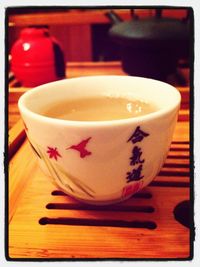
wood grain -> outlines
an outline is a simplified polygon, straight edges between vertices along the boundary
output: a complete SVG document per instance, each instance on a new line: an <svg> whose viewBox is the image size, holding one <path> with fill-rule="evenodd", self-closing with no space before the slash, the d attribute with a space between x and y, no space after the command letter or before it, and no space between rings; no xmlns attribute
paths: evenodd
<svg viewBox="0 0 200 267"><path fill-rule="evenodd" d="M26 137L22 120L20 119L16 121L18 122L13 125L15 126L11 128L8 135L8 144L9 154L9 158L11 158L17 150L22 144ZM15 118L14 119L15 121Z"/></svg>
<svg viewBox="0 0 200 267"><path fill-rule="evenodd" d="M81 9L83 10L78 10L74 9L69 11L65 10L57 12L56 11L52 12L47 12L43 11L35 13L30 14L26 14L10 15L9 18L9 27L18 26L37 25L68 24L66 25L73 24L98 24L111 23L105 15L105 11L106 12L110 11L110 9L104 9L98 8L100 9L87 10ZM185 18L186 16L186 9L164 9L163 14L164 17ZM153 16L155 12L154 9L135 9L135 14L139 16L139 18L144 18L148 17ZM127 20L131 19L130 9L116 9L115 11L122 19Z"/></svg>
<svg viewBox="0 0 200 267"><path fill-rule="evenodd" d="M58 25L62 24L69 25L75 25L80 24L78 25L89 24L99 24L110 23L109 19L105 16L105 12L111 11L109 9L100 9L87 10L68 10L70 11L65 10L58 12L41 12L33 14L27 14L9 15L9 27L18 26L26 26L34 23L36 25L45 25L43 24L52 25ZM122 19L126 20L131 19L130 9L119 9L115 11ZM152 11L151 9L147 10L138 10L137 13L139 13L141 17L145 17L151 15Z"/></svg>

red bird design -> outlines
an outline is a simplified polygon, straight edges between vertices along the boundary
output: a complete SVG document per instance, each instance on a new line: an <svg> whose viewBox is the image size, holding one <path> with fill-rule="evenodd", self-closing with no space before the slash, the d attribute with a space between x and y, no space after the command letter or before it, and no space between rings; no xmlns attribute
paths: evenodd
<svg viewBox="0 0 200 267"><path fill-rule="evenodd" d="M76 145L73 145L70 147L66 149L73 149L79 151L81 159L82 158L83 158L92 154L90 151L86 150L86 148L85 148L87 144L91 138L92 137L90 137L86 139L81 141L80 143Z"/></svg>

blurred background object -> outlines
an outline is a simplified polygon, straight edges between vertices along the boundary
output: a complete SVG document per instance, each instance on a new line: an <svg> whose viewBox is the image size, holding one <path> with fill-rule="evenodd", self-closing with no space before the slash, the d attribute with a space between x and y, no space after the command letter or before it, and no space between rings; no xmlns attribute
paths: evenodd
<svg viewBox="0 0 200 267"><path fill-rule="evenodd" d="M21 30L19 39L15 41L12 47L11 52L11 56L10 60L11 70L16 78L21 82L23 86L28 87L32 87L57 80L65 78L65 64L64 55L60 46L57 40L49 34L48 27L42 26L31 26Z"/></svg>
<svg viewBox="0 0 200 267"><path fill-rule="evenodd" d="M21 30L30 25L38 26L47 24L50 35L55 37L62 46L65 60L65 72L69 73L73 64L80 64L83 71L87 64L103 62L102 63L114 62L128 75L134 75L155 77L173 84L184 85L189 84L190 56L191 45L192 38L190 30L191 19L189 15L191 8L163 8L162 11L156 9L146 8L117 8L113 9L99 8L74 8L72 9L65 7L60 8L56 7L51 8L45 7L31 8L7 8L8 28L8 52L10 53L13 45L19 37ZM111 32L122 24L130 25L129 30L124 31L124 35L138 35L142 38L134 43L134 49L130 49L127 38L116 39ZM107 14L112 12L116 13L122 22L113 24ZM155 30L156 25L162 26L162 30ZM154 25L152 29L150 31L150 25ZM141 62L141 53L144 59ZM154 61L154 69L151 67ZM150 45L151 49L146 47ZM145 42L145 34L147 35ZM186 28L186 31L181 31ZM158 36L161 32L161 37ZM152 39L150 40L150 33ZM157 70L155 67L157 63Z"/></svg>
<svg viewBox="0 0 200 267"><path fill-rule="evenodd" d="M127 74L135 76L141 76L166 81L169 75L175 73L177 65L179 59L183 59L188 60L189 56L189 42L190 38L189 33L189 13L186 18L181 20L169 18L162 18L162 9L155 9L155 16L142 20L135 16L133 10L132 11L133 20L128 21L124 21L113 11L107 12L106 14L113 24L113 25L109 31L109 35L113 41L119 44L121 48L122 67Z"/></svg>

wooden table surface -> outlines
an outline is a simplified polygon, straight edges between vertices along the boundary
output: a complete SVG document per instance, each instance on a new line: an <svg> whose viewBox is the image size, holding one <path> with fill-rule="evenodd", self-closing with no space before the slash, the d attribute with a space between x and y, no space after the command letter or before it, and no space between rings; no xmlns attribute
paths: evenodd
<svg viewBox="0 0 200 267"><path fill-rule="evenodd" d="M189 145L189 87L179 87L182 97L182 103L178 121L169 153L163 168L151 184L130 199L119 204L102 207L98 207L82 204L63 193L53 184L48 179L38 168L37 160L33 154L24 132L17 107L17 101L20 95L31 88L9 87L9 158L9 208L8 247L7 256L11 259L111 259L135 259L139 258L186 259L190 257L190 230L175 219L174 210L179 203L190 199L190 173L189 164L190 160ZM125 75L121 69L120 64L115 62L107 63L72 63L67 68L68 77L102 74L108 74Z"/></svg>

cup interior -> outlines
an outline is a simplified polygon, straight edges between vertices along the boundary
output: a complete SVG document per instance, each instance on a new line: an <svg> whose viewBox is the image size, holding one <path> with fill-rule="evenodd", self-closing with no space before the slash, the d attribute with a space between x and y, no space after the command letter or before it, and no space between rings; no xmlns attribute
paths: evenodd
<svg viewBox="0 0 200 267"><path fill-rule="evenodd" d="M167 112L172 109L176 108L179 104L181 99L180 94L177 89L167 83L147 78L128 76L88 76L90 77L71 78L42 85L28 91L19 99L19 107L25 111L38 114L44 106L61 101L65 99L71 100L76 99L103 96L128 98L131 100L138 100L154 104L157 108L157 112Z"/></svg>

